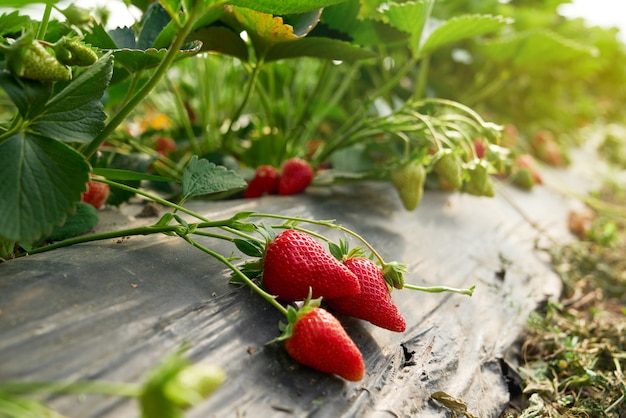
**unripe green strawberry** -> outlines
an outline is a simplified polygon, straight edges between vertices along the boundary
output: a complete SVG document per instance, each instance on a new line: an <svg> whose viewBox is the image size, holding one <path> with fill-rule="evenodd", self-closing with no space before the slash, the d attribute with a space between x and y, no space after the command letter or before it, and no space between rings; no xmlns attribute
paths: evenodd
<svg viewBox="0 0 626 418"><path fill-rule="evenodd" d="M462 184L462 169L461 164L457 156L453 154L450 149L440 151L440 154L435 158L438 158L433 168L434 171L439 175L440 179L446 182L455 189L459 189Z"/></svg>
<svg viewBox="0 0 626 418"><path fill-rule="evenodd" d="M419 162L413 161L394 169L391 173L391 180L399 194L405 209L411 211L416 209L423 195L424 184L426 176L426 171L423 165Z"/></svg>
<svg viewBox="0 0 626 418"><path fill-rule="evenodd" d="M463 190L471 195L493 197L495 194L493 188L493 184L488 172L487 166L482 162L468 168L468 172L470 176L470 180L465 184Z"/></svg>
<svg viewBox="0 0 626 418"><path fill-rule="evenodd" d="M46 82L67 81L71 79L71 70L66 66L62 64L43 46L38 41L34 40L29 43L18 50L11 48L15 53L8 55L8 66L15 75L19 77ZM17 49L17 41L14 45Z"/></svg>
<svg viewBox="0 0 626 418"><path fill-rule="evenodd" d="M93 64L98 60L98 56L94 50L89 46L77 40L72 40L68 42L62 42L55 50L57 57L63 64L73 66L89 66Z"/></svg>

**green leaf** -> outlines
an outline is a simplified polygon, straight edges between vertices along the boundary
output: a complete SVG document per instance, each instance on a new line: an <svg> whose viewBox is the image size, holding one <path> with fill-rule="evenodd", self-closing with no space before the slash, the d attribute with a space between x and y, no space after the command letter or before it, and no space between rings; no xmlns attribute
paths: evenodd
<svg viewBox="0 0 626 418"><path fill-rule="evenodd" d="M11 100L16 106L21 116L26 119L30 118L40 113L49 99L52 95L52 83L43 83L24 79L20 81L7 72L0 72L0 86L7 94Z"/></svg>
<svg viewBox="0 0 626 418"><path fill-rule="evenodd" d="M412 1L401 3L390 3L382 12L387 19L390 25L398 29L411 35L410 42L415 52L418 49L424 28L432 10L432 0L430 1Z"/></svg>
<svg viewBox="0 0 626 418"><path fill-rule="evenodd" d="M132 49L120 49L112 50L115 57L116 62L122 65L132 72L137 72L158 66L168 53L166 48L160 49L150 48L146 50ZM200 51L201 47L201 42L194 41L180 50L176 58L179 59L194 55Z"/></svg>
<svg viewBox="0 0 626 418"><path fill-rule="evenodd" d="M421 46L419 53L423 55L431 52L447 44L493 32L512 22L512 20L501 16L483 15L464 15L447 20L433 30L427 37Z"/></svg>
<svg viewBox="0 0 626 418"><path fill-rule="evenodd" d="M99 222L99 212L91 205L83 202L79 202L76 207L76 212L71 215L64 224L54 229L51 234L46 237L44 241L52 241L64 239L79 235L87 232L93 229Z"/></svg>
<svg viewBox="0 0 626 418"><path fill-rule="evenodd" d="M65 144L48 138L26 133L17 133L0 145L0 197L0 237L17 242L31 242L50 232L54 227L63 223L69 214L74 211L76 202L80 201L82 193L88 180L89 166L81 155Z"/></svg>
<svg viewBox="0 0 626 418"><path fill-rule="evenodd" d="M340 40L325 38L312 37L310 38L304 38L297 41L277 44L271 47L266 55L265 59L267 62L287 58L293 58L306 56L326 59L341 60L349 62L364 59L373 58L378 55L370 51Z"/></svg>
<svg viewBox="0 0 626 418"><path fill-rule="evenodd" d="M515 68L535 68L539 65L546 65L580 59L587 59L595 56L599 53L595 48L573 41L549 30L539 29L514 34L510 36L483 42L477 45L477 49L484 55L497 62L510 62Z"/></svg>
<svg viewBox="0 0 626 418"><path fill-rule="evenodd" d="M211 194L245 188L247 184L245 180L237 173L222 166L218 166L205 159L199 159L195 155L187 165L183 174L183 196L187 198L195 196Z"/></svg>
<svg viewBox="0 0 626 418"><path fill-rule="evenodd" d="M198 40L202 42L202 51L214 51L238 58L244 62L248 62L249 58L249 51L246 42L234 31L224 26L211 26L200 30L194 33L194 37Z"/></svg>
<svg viewBox="0 0 626 418"><path fill-rule="evenodd" d="M19 32L23 30L32 22L29 16L24 16L19 14L17 10L13 12L8 14L4 14L0 16L0 36L2 36L13 33ZM6 7L3 3L3 7Z"/></svg>
<svg viewBox="0 0 626 418"><path fill-rule="evenodd" d="M93 168L93 174L102 176L110 180L122 180L126 181L131 180L138 180L165 182L177 182L174 179L161 176L148 174L129 170L108 168Z"/></svg>
<svg viewBox="0 0 626 418"><path fill-rule="evenodd" d="M246 8L265 13L276 15L281 15L302 13L344 2L346 0L266 0L262 1L254 0L232 0L227 3L232 5Z"/></svg>
<svg viewBox="0 0 626 418"><path fill-rule="evenodd" d="M152 47L154 42L166 26L171 20L167 11L157 2L151 4L142 17L142 23L141 30L138 37L136 47L138 49L146 49Z"/></svg>
<svg viewBox="0 0 626 418"><path fill-rule="evenodd" d="M103 106L100 100L109 84L112 75L113 61L112 56L107 54L72 81L48 102L42 112L32 122L29 127L30 130L44 136L66 142L89 142L103 129L106 115L103 111Z"/></svg>

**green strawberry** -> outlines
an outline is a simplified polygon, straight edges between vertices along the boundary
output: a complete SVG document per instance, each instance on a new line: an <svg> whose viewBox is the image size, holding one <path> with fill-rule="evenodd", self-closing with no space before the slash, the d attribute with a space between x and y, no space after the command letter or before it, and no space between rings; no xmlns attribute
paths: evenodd
<svg viewBox="0 0 626 418"><path fill-rule="evenodd" d="M462 170L461 163L456 155L450 149L445 149L440 151L435 158L437 159L433 169L439 176L441 180L446 182L455 189L459 189L462 184Z"/></svg>
<svg viewBox="0 0 626 418"><path fill-rule="evenodd" d="M263 261L263 283L268 292L285 301L292 301L305 300L311 290L313 298L323 297L332 298L354 295L360 292L359 280L351 271L334 257L318 242L308 234L295 230L285 230L267 245Z"/></svg>
<svg viewBox="0 0 626 418"><path fill-rule="evenodd" d="M423 196L423 192L426 175L425 167L417 161L413 161L398 167L391 172L391 180L399 194L405 209L411 211L416 209Z"/></svg>
<svg viewBox="0 0 626 418"><path fill-rule="evenodd" d="M71 79L71 69L59 62L45 47L35 40L29 41L24 38L20 38L4 52L7 59L7 67L18 77L46 82L67 81Z"/></svg>
<svg viewBox="0 0 626 418"><path fill-rule="evenodd" d="M480 162L468 168L468 172L470 176L470 180L464 185L463 191L473 195L492 197L495 195L492 181L489 175L486 163L484 162Z"/></svg>
<svg viewBox="0 0 626 418"><path fill-rule="evenodd" d="M285 349L290 356L299 363L325 373L335 374L349 381L358 381L363 378L365 370L362 354L337 319L327 311L317 306L306 305L296 312L290 307L290 320L282 336L277 340L284 340Z"/></svg>
<svg viewBox="0 0 626 418"><path fill-rule="evenodd" d="M368 321L377 326L396 332L404 332L407 324L392 300L390 290L380 269L373 260L361 257L347 258L344 263L359 279L361 291L358 295L326 300L329 307L337 313L350 316Z"/></svg>
<svg viewBox="0 0 626 418"><path fill-rule="evenodd" d="M73 66L89 66L93 64L98 60L98 56L92 48L78 40L69 40L71 41L62 42L57 45L55 49L55 52L60 62L66 65Z"/></svg>

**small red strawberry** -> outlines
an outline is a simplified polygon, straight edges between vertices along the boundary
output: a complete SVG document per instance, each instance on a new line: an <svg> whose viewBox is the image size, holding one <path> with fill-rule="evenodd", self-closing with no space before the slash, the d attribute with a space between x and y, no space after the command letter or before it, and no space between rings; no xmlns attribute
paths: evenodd
<svg viewBox="0 0 626 418"><path fill-rule="evenodd" d="M306 305L294 314L295 318L287 327L284 338L285 349L292 358L302 364L320 371L337 375L349 381L358 381L362 379L365 371L365 367L361 353L356 345L348 335L338 320L326 310L318 307Z"/></svg>
<svg viewBox="0 0 626 418"><path fill-rule="evenodd" d="M480 159L484 158L486 151L488 146L485 140L481 138L475 138L473 141L474 150L475 150L476 157Z"/></svg>
<svg viewBox="0 0 626 418"><path fill-rule="evenodd" d="M392 300L389 288L381 271L374 261L361 257L347 258L344 263L358 278L362 290L358 295L326 300L328 306L338 313L369 321L375 325L396 332L404 332L407 324Z"/></svg>
<svg viewBox="0 0 626 418"><path fill-rule="evenodd" d="M278 189L279 194L284 195L291 195L303 192L311 183L314 175L313 170L307 162L298 158L292 158L285 161L282 166L279 180Z"/></svg>
<svg viewBox="0 0 626 418"><path fill-rule="evenodd" d="M255 171L255 175L252 180L248 184L244 194L244 198L257 198L267 194L276 194L278 190L279 178L279 174L275 167L267 165L260 165Z"/></svg>
<svg viewBox="0 0 626 418"><path fill-rule="evenodd" d="M87 191L82 194L82 201L89 204L93 206L97 209L101 208L104 204L109 196L110 188L108 184L103 183L93 180L89 180L87 184Z"/></svg>
<svg viewBox="0 0 626 418"><path fill-rule="evenodd" d="M154 147L156 151L163 156L167 156L178 149L175 141L171 138L162 136L159 136L154 139Z"/></svg>
<svg viewBox="0 0 626 418"><path fill-rule="evenodd" d="M318 242L308 234L295 230L285 230L267 245L263 261L263 283L267 290L272 294L285 301L292 301L305 300L311 290L313 298L334 298L355 295L360 292L359 280L349 269L335 258Z"/></svg>

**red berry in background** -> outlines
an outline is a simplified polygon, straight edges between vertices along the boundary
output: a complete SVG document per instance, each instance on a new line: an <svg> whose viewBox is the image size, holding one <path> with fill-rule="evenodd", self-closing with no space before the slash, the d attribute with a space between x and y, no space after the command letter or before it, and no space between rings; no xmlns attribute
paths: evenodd
<svg viewBox="0 0 626 418"><path fill-rule="evenodd" d="M168 137L159 136L155 139L154 144L155 150L160 154L166 156L173 152L177 150L177 145L173 139Z"/></svg>
<svg viewBox="0 0 626 418"><path fill-rule="evenodd" d="M330 254L321 244L308 234L295 230L284 230L272 242L267 245L263 261L263 283L268 292L285 301L294 301L305 300L309 295L310 288L312 298L334 298L355 295L360 292L359 280L349 269Z"/></svg>
<svg viewBox="0 0 626 418"><path fill-rule="evenodd" d="M285 348L289 355L299 363L325 373L335 374L349 381L358 381L362 379L365 371L365 367L361 353L356 345L348 335L338 320L327 311L318 307L307 309L299 311L292 327L291 335L284 340Z"/></svg>
<svg viewBox="0 0 626 418"><path fill-rule="evenodd" d="M284 162L282 166L279 180L278 189L279 194L284 195L288 195L297 194L303 192L311 183L314 175L313 170L307 162L298 158L292 158Z"/></svg>
<svg viewBox="0 0 626 418"><path fill-rule="evenodd" d="M106 201L109 195L110 189L108 184L103 183L93 180L89 180L87 184L87 191L82 194L82 201L91 205L98 209L102 207Z"/></svg>
<svg viewBox="0 0 626 418"><path fill-rule="evenodd" d="M484 156L486 152L487 148L487 144L485 140L481 138L477 138L473 140L473 144L475 152L477 158L482 159Z"/></svg>
<svg viewBox="0 0 626 418"><path fill-rule="evenodd" d="M261 165L255 170L255 174L252 180L248 184L244 193L244 198L257 198L267 194L275 194L278 192L279 174L275 167L267 165Z"/></svg>
<svg viewBox="0 0 626 418"><path fill-rule="evenodd" d="M406 322L393 302L390 292L382 272L375 262L369 259L361 257L357 257L344 260L344 265L358 277L361 289L358 295L326 300L327 305L333 310L338 313L369 321L375 325L396 332L404 332L406 328Z"/></svg>

